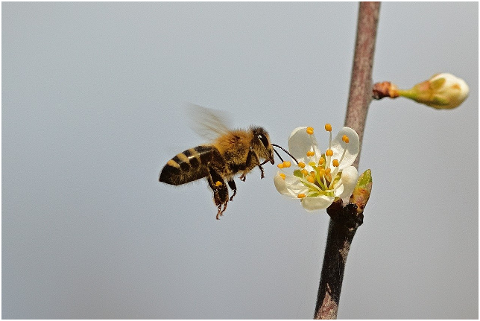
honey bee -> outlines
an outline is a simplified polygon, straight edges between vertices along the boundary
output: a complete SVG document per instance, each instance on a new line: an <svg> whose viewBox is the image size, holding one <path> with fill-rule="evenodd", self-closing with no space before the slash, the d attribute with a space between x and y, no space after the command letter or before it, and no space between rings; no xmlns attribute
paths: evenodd
<svg viewBox="0 0 480 321"><path fill-rule="evenodd" d="M191 109L195 114L194 129L203 136L211 139L211 143L197 146L186 150L178 154L168 161L160 173L159 181L172 185L180 185L201 179L205 177L213 193L213 200L218 209L216 219L223 215L227 207L228 202L232 201L237 191L234 178L238 173L240 180L245 181L247 174L256 167L260 168L262 178L264 178L264 170L262 166L268 162L274 165L274 150L267 132L263 127L251 127L246 130L241 129L233 130L228 128L218 114L211 110L194 104ZM232 191L232 195L230 198L227 183Z"/></svg>

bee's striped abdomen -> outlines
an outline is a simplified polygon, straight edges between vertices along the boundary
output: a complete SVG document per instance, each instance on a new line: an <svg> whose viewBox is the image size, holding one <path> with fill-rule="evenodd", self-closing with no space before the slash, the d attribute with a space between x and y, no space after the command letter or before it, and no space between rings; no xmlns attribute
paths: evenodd
<svg viewBox="0 0 480 321"><path fill-rule="evenodd" d="M218 150L213 146L209 145L201 145L184 151L184 152L178 154L166 163L160 174L159 181L173 185L179 185L193 181L208 176L208 166L215 154L219 154Z"/></svg>

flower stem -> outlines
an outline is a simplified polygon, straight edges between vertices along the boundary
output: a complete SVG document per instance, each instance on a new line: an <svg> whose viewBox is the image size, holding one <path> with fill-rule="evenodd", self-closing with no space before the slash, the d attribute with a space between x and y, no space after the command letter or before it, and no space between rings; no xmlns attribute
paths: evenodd
<svg viewBox="0 0 480 321"><path fill-rule="evenodd" d="M415 91L411 89L403 90L399 89L398 92L399 96L406 97L404 98L414 99L418 97L418 92Z"/></svg>
<svg viewBox="0 0 480 321"><path fill-rule="evenodd" d="M358 213L350 208L350 211L346 211L350 204L345 207L334 202L327 211L331 217L327 239L314 317L316 319L336 319L346 261L354 235L361 222L355 221ZM380 2L360 2L359 8L355 49L349 97L345 121L345 125L354 129L358 134L361 149L368 107L372 99L372 70L376 36L380 5ZM360 152L353 165L358 168ZM358 222L353 224L346 224L346 222Z"/></svg>

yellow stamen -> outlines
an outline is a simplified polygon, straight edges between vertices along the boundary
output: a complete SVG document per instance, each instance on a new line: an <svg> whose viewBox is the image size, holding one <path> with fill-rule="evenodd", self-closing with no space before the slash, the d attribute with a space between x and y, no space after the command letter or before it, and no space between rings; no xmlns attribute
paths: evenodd
<svg viewBox="0 0 480 321"><path fill-rule="evenodd" d="M303 198L307 196L303 193L300 193L296 196L299 198Z"/></svg>
<svg viewBox="0 0 480 321"><path fill-rule="evenodd" d="M314 176L310 175L308 176L306 177L308 178L306 178L308 182L313 183L315 182L315 180Z"/></svg>
<svg viewBox="0 0 480 321"><path fill-rule="evenodd" d="M327 181L330 182L332 181L331 168L327 168L325 171L325 172L324 176Z"/></svg>
<svg viewBox="0 0 480 321"><path fill-rule="evenodd" d="M327 123L326 125L325 123L325 130L329 132L333 131L332 130L332 128L331 124Z"/></svg>
<svg viewBox="0 0 480 321"><path fill-rule="evenodd" d="M329 149L327 149L325 155L328 156L333 156L333 150Z"/></svg>
<svg viewBox="0 0 480 321"><path fill-rule="evenodd" d="M299 162L298 165L300 168L304 168L306 166L305 163L301 162Z"/></svg>
<svg viewBox="0 0 480 321"><path fill-rule="evenodd" d="M285 168L289 168L291 166L291 162L289 161L284 161L283 164L284 169Z"/></svg>
<svg viewBox="0 0 480 321"><path fill-rule="evenodd" d="M332 175L329 173L325 173L324 179L325 177L325 179L328 183L329 185L332 181Z"/></svg>
<svg viewBox="0 0 480 321"><path fill-rule="evenodd" d="M218 187L222 185L222 182L218 181L215 183L216 188L217 187Z"/></svg>
<svg viewBox="0 0 480 321"><path fill-rule="evenodd" d="M343 141L348 144L349 143L349 139L347 135L343 135L342 137L342 141Z"/></svg>
<svg viewBox="0 0 480 321"><path fill-rule="evenodd" d="M279 175L284 181L286 177L287 176L283 173L280 173Z"/></svg>
<svg viewBox="0 0 480 321"><path fill-rule="evenodd" d="M332 164L334 167L338 167L339 166L339 162L338 159L334 159L332 162Z"/></svg>
<svg viewBox="0 0 480 321"><path fill-rule="evenodd" d="M313 127L307 127L306 131L307 133L307 134L311 135L315 132L314 131Z"/></svg>
<svg viewBox="0 0 480 321"><path fill-rule="evenodd" d="M281 163L276 166L279 168L284 168L284 164L282 163Z"/></svg>
<svg viewBox="0 0 480 321"><path fill-rule="evenodd" d="M303 169L301 171L304 176L307 176L309 174L307 170Z"/></svg>
<svg viewBox="0 0 480 321"><path fill-rule="evenodd" d="M325 158L323 157L321 157L318 163L320 166L323 166L325 162Z"/></svg>
<svg viewBox="0 0 480 321"><path fill-rule="evenodd" d="M308 151L306 155L309 157L314 156L315 155L314 151Z"/></svg>

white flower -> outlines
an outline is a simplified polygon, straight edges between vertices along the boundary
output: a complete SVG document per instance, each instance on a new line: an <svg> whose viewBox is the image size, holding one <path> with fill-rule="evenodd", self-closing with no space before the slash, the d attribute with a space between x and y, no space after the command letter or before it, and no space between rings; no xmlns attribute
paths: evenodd
<svg viewBox="0 0 480 321"><path fill-rule="evenodd" d="M352 166L359 152L359 139L357 133L349 127L344 127L332 141L331 124L326 124L325 128L329 133L330 138L327 150L322 154L317 144L312 127L298 127L291 133L288 143L289 151L296 159L298 163L294 165L293 173L289 174L284 172L286 168L291 168L291 162L284 162L278 166L281 170L274 176L274 183L279 193L294 199L300 199L302 206L308 211L324 209L331 205L335 198L348 198L352 193L358 178L358 170Z"/></svg>

